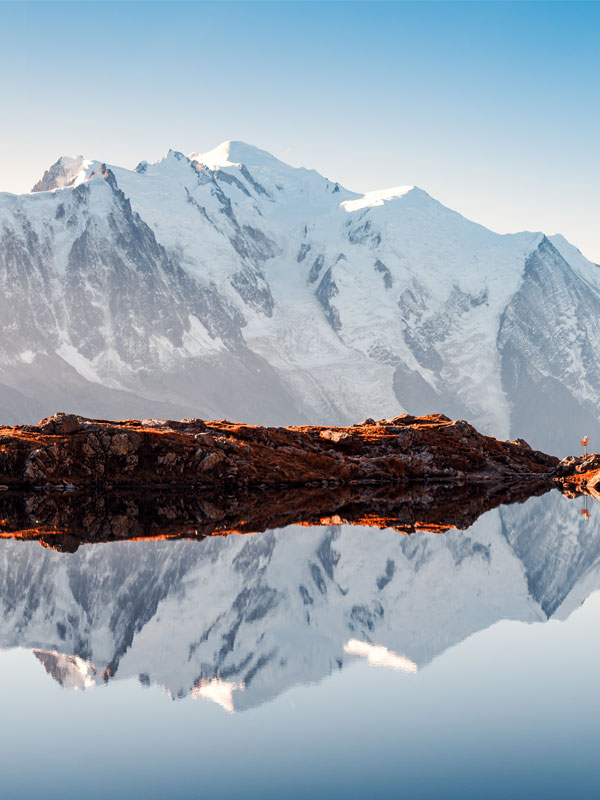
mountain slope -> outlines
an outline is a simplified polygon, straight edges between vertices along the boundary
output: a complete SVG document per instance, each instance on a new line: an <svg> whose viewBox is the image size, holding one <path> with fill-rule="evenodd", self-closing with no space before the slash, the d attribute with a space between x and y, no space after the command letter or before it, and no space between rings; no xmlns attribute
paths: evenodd
<svg viewBox="0 0 600 800"><path fill-rule="evenodd" d="M7 418L29 421L57 407L94 416L143 415L231 417L262 423L348 423L362 417L441 411L453 417L466 417L488 434L531 438L534 446L561 453L572 450L575 427L560 420L579 418L590 436L600 435L600 364L592 346L600 311L600 270L563 239L534 232L500 236L442 206L419 187L399 187L358 196L311 170L293 168L260 149L238 142L227 142L208 153L185 156L172 150L158 163L141 162L134 171L77 158L58 160L29 195L0 195L0 384L7 387L2 411ZM43 386L57 378L52 404L46 402ZM8 388L25 396L31 403L16 404ZM60 394L62 376L70 385Z"/></svg>

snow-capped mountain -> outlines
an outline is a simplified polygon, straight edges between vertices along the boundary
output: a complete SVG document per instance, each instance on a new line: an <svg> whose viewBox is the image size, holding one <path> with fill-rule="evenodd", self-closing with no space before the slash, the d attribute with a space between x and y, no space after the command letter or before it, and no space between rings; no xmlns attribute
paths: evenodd
<svg viewBox="0 0 600 800"><path fill-rule="evenodd" d="M171 150L159 163L142 162L133 171L78 157L59 159L28 195L0 194L0 405L3 423L33 421L58 409L94 416L227 417L264 423L353 422L362 417L437 411L468 419L484 431L500 437L525 436L533 445L561 454L573 449L582 433L600 435L600 359L596 345L600 332L600 269L561 237L534 233L498 235L448 209L417 187L398 187L357 196L311 170L293 168L261 150L239 142L227 142L209 153L185 155Z"/></svg>
<svg viewBox="0 0 600 800"><path fill-rule="evenodd" d="M521 504L488 512L468 531L404 536L392 531L348 527L282 529L256 535L217 537L197 542L134 542L82 547L73 555L60 554L32 542L0 541L0 647L31 647L47 671L64 686L84 688L109 680L137 677L142 683L162 686L172 697L208 697L230 710L258 706L293 685L318 681L358 657L408 673L419 670L449 647L504 618L541 623L550 618L563 619L593 591L600 588L600 518L595 514L587 521L580 515L581 505L554 492Z"/></svg>

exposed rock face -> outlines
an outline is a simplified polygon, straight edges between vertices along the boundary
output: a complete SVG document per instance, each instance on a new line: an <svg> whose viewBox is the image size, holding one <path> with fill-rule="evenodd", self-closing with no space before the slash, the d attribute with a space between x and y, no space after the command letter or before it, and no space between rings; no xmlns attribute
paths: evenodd
<svg viewBox="0 0 600 800"><path fill-rule="evenodd" d="M532 449L525 443L501 441L482 435L464 420L452 421L440 414L423 417L402 416L349 428L292 427L273 428L189 419L179 421L155 420L108 422L59 413L35 426L0 427L0 483L9 487L76 488L173 488L194 487L239 493L252 488L339 485L359 483L374 484L420 480L465 481L488 484L500 484L511 480L534 481L551 474L559 460Z"/></svg>

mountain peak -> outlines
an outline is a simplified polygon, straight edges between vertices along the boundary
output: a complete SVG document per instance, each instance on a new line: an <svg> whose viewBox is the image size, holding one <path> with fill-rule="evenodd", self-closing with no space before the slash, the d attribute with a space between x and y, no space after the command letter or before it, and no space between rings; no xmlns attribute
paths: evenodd
<svg viewBox="0 0 600 800"><path fill-rule="evenodd" d="M259 166L276 163L278 159L266 151L240 141L227 140L206 153L193 153L189 155L190 159L202 163L212 169L223 167L244 165L249 166Z"/></svg>
<svg viewBox="0 0 600 800"><path fill-rule="evenodd" d="M69 186L76 185L84 180L90 167L98 163L91 160L86 159L81 155L74 156L62 156L47 169L42 177L32 188L31 192L40 192L63 188Z"/></svg>

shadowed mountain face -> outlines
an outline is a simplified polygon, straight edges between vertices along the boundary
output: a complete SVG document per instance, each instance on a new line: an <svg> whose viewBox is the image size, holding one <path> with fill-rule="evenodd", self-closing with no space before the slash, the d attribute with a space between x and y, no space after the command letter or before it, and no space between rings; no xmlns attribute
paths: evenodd
<svg viewBox="0 0 600 800"><path fill-rule="evenodd" d="M67 555L25 541L0 541L0 646L32 648L44 668L64 686L87 688L103 681L135 676L144 684L158 684L175 697L206 697L231 710L257 706L295 684L315 682L359 658L408 673L421 669L445 649L504 618L540 623L550 618L564 618L600 585L600 530L595 507L589 520L581 514L583 498L571 501L553 491L520 505L504 506L484 514L467 531L403 536L394 531L332 524L321 527L288 527L250 536L212 536L199 541L157 541L98 544Z"/></svg>
<svg viewBox="0 0 600 800"><path fill-rule="evenodd" d="M597 399L600 395L600 365L596 356L600 325L598 296L566 261L548 239L544 239L526 261L522 284L503 313L498 334L498 344L502 365L502 378L504 389L513 402L512 424L534 441L545 441L550 452L563 452L565 442L576 443L587 429L598 433L598 412ZM546 429L551 418L551 430Z"/></svg>
<svg viewBox="0 0 600 800"><path fill-rule="evenodd" d="M414 186L359 196L310 170L292 168L261 150L230 141L210 153L185 155L171 151L161 161L131 170L78 158L62 159L46 173L30 195L0 194L0 407L4 424L33 422L58 408L95 417L226 417L264 424L347 424L362 417L438 411L472 420L483 432L502 438L522 435L535 447L565 455L584 431L594 438L600 433L600 363L594 344L600 332L600 270L560 236L529 233L501 236L463 218Z"/></svg>

